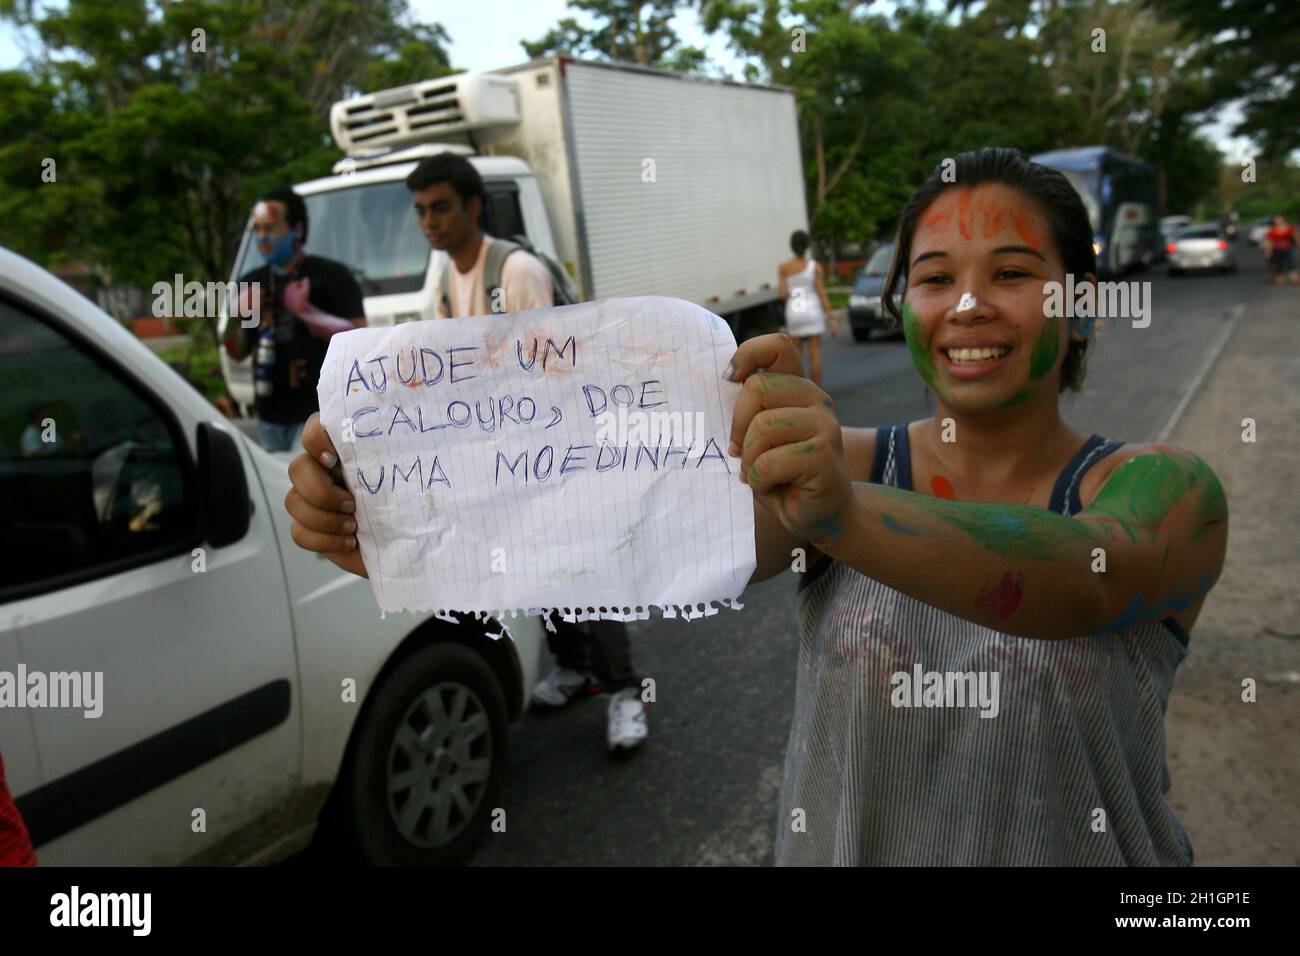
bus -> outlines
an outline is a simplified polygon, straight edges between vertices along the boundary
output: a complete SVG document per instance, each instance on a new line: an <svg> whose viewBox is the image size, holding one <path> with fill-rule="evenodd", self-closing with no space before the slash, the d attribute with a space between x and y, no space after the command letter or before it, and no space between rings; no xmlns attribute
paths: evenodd
<svg viewBox="0 0 1300 956"><path fill-rule="evenodd" d="M1160 259L1162 247L1157 218L1157 181L1154 167L1136 158L1106 146L1090 146L1049 152L1032 156L1033 161L1059 170L1068 178L1082 199L1092 226L1099 273L1103 276L1119 275L1133 269L1146 267Z"/></svg>

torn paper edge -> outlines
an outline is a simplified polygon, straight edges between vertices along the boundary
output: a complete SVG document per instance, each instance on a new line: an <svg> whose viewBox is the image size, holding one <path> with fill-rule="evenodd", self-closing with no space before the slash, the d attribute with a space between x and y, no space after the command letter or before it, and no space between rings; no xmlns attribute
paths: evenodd
<svg viewBox="0 0 1300 956"><path fill-rule="evenodd" d="M475 623L484 624L495 622L503 628L500 632L485 631L485 635L495 640L503 636L511 638L509 619L521 617L541 617L546 628L551 633L555 632L552 614L569 624L586 621L607 620L624 622L650 619L652 609L659 609L662 619L675 619L680 617L688 622L716 615L719 611L718 604L736 611L742 610L744 606L738 599L722 599L684 604L657 604L617 607L563 607L493 610L450 608L427 609L423 608L415 609L415 613L433 609L433 618L457 625L461 623L453 614L459 613L474 617ZM385 618L387 612L381 612L381 619Z"/></svg>

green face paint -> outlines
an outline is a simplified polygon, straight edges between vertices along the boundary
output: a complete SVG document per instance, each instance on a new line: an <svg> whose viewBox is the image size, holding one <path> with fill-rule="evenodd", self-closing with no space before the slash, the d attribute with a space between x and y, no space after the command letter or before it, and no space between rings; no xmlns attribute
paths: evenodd
<svg viewBox="0 0 1300 956"><path fill-rule="evenodd" d="M998 408L1007 408L1019 404L1032 396L1036 391L1030 387L1025 387L1018 391L1009 398L999 404Z"/></svg>
<svg viewBox="0 0 1300 956"><path fill-rule="evenodd" d="M909 347L912 359L922 377L931 388L936 388L937 372L932 358L923 340L924 331L920 321L913 310L910 303L904 303L903 314L905 337Z"/></svg>
<svg viewBox="0 0 1300 956"><path fill-rule="evenodd" d="M1056 319L1049 318L1033 349L1031 354L1030 377L1031 381L1037 381L1053 368L1059 355L1059 342L1058 323Z"/></svg>

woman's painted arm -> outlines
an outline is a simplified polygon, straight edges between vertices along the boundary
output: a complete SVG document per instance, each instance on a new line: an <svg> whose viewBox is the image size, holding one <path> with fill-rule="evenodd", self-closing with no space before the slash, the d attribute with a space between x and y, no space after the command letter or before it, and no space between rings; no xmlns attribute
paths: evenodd
<svg viewBox="0 0 1300 956"><path fill-rule="evenodd" d="M1150 446L1116 468L1089 507L1071 518L1033 507L945 500L878 485L854 483L851 503L842 520L826 526L813 544L836 559L897 590L963 618L1017 636L1052 639L1111 632L1130 625L1174 616L1201 600L1219 577L1226 548L1227 504L1216 475L1195 455L1162 446Z"/></svg>

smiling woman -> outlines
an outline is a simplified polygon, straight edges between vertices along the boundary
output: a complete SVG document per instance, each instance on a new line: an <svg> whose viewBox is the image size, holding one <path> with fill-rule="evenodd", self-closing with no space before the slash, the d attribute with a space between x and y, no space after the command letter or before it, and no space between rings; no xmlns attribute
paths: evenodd
<svg viewBox="0 0 1300 956"><path fill-rule="evenodd" d="M1081 388L1092 322L1046 306L1052 284L1096 282L1091 230L1083 204L1065 177L1008 149L988 149L955 157L955 182L938 167L904 208L888 287L902 279L904 304L884 303L902 322L914 364L936 399L933 418L887 428L845 428L826 393L802 377L793 345L778 335L749 340L735 354L735 377L745 382L733 419L732 442L755 498L757 581L786 568L793 548L811 550L799 597L802 644L776 851L779 864L1188 865L1192 847L1166 800L1163 715L1201 603L1221 572L1227 536L1227 504L1215 473L1193 454L1161 445L1126 444L1075 432L1060 417L1059 392ZM956 675L1001 697L982 712L922 697L918 709L901 706L894 690L914 670Z"/></svg>

